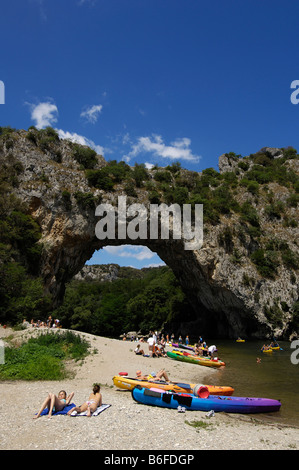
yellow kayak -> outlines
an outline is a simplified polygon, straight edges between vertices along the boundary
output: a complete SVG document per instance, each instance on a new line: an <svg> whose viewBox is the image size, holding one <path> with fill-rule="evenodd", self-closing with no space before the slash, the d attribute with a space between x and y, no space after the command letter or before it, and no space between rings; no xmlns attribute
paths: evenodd
<svg viewBox="0 0 299 470"><path fill-rule="evenodd" d="M146 380L131 378L123 376L114 376L112 380L114 384L117 388L129 390L133 390L134 387L138 385L144 388L158 388L162 390L175 392L178 393L192 393L197 384L190 383L172 382L167 382L160 380ZM203 386L208 388L210 395L222 395L229 396L233 394L234 390L232 387L227 386L223 386L203 385Z"/></svg>
<svg viewBox="0 0 299 470"><path fill-rule="evenodd" d="M271 349L266 349L262 350L263 353L267 353L268 354L273 352L274 351L270 348Z"/></svg>

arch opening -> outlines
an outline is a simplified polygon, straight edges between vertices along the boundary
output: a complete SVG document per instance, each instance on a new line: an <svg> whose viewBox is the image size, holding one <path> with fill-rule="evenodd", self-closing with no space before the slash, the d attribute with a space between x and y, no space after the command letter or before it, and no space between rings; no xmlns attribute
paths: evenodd
<svg viewBox="0 0 299 470"><path fill-rule="evenodd" d="M52 296L56 306L61 304L64 296L66 283L70 281L93 257L94 253L98 253L100 259L102 251L108 247L115 249L124 246L146 248L157 255L161 261L171 269L182 289L190 306L189 315L184 316L189 320L185 322L182 318L168 325L169 329L175 333L188 334L192 331L195 337L199 334L215 338L243 336L250 337L257 327L255 321L251 319L239 298L231 292L213 281L213 271L215 267L212 261L210 265L202 266L199 259L199 252L184 249L183 240L164 240L160 239L154 240L98 240L94 235L90 237L76 237L69 243L60 244L52 253L48 253L48 261L44 263L44 268L48 267L49 273L44 276L47 281L48 289Z"/></svg>

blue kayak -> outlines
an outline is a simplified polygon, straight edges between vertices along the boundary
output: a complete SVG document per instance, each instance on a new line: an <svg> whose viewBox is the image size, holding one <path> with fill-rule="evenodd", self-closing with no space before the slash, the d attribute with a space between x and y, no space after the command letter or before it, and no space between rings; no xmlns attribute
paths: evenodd
<svg viewBox="0 0 299 470"><path fill-rule="evenodd" d="M209 411L235 413L261 413L279 411L281 405L280 401L272 399L262 398L239 397L229 396L211 395L206 398L200 398L192 394L184 394L168 392L161 392L136 386L132 391L132 396L135 401L143 404L175 409L179 406L183 407L187 410Z"/></svg>

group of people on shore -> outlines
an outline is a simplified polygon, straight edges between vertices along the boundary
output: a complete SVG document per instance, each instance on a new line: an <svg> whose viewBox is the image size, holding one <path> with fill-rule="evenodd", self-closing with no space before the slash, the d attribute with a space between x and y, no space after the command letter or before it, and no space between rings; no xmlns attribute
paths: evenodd
<svg viewBox="0 0 299 470"><path fill-rule="evenodd" d="M169 342L169 337L167 334L165 339L164 335L158 336L157 332L150 332L149 338L147 339L148 349L148 353L146 353L145 348L142 347L142 343L144 343L144 338L141 338L134 351L136 355L141 355L147 357L166 357L167 355L165 349L167 344L170 344L174 343L174 335L171 336L173 342ZM214 345L208 346L206 342L205 342L200 335L198 341L195 345L193 349L195 355L213 358L215 353L217 352L217 347ZM186 336L185 345L188 346L189 344L189 336ZM179 344L183 344L181 336L180 335L178 340Z"/></svg>
<svg viewBox="0 0 299 470"><path fill-rule="evenodd" d="M59 319L52 319L52 318L51 314L46 321L42 321L40 320L34 321L34 319L31 319L30 323L25 319L23 320L22 325L25 328L33 327L36 328L61 328L61 324Z"/></svg>
<svg viewBox="0 0 299 470"><path fill-rule="evenodd" d="M166 357L167 355L165 350L166 344L166 342L164 336L159 339L158 340L157 332L153 332L155 333L151 333L147 341L148 347L148 353L147 355L145 351L141 346L140 342L138 344L134 351L136 355L142 355L146 357ZM142 343L144 343L143 337L140 341Z"/></svg>
<svg viewBox="0 0 299 470"><path fill-rule="evenodd" d="M36 419L40 417L43 411L47 408L48 410L48 417L51 418L52 414L56 412L61 412L66 406L70 405L72 399L74 395L74 391L67 395L66 391L62 390L56 395L52 393L48 393L46 398L42 404L40 409L33 419ZM94 382L92 392L89 396L88 400L79 406L74 406L65 414L70 415L77 413L87 412L87 417L90 417L97 408L102 405L102 395L100 392L100 384Z"/></svg>
<svg viewBox="0 0 299 470"><path fill-rule="evenodd" d="M201 338L203 337L199 337L199 339L197 343L195 344L194 349L194 354L197 355L205 357L209 357L214 358L215 353L218 351L216 345L212 345L208 346L206 342Z"/></svg>

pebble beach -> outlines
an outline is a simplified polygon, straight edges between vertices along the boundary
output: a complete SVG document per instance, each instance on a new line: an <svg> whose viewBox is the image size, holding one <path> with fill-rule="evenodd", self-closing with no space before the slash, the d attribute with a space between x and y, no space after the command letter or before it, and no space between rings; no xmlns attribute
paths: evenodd
<svg viewBox="0 0 299 470"><path fill-rule="evenodd" d="M259 415L248 415L217 413L208 419L205 412L191 411L180 413L176 410L140 405L133 400L129 391L119 390L113 385L112 378L120 372L127 372L130 377L134 377L138 368L144 375L164 368L172 381L193 381L194 367L197 367L197 378L202 374L202 380L207 374L206 367L182 363L166 358L153 358L134 355L135 342L112 339L81 333L90 343L92 353L83 361L67 365L72 369L73 378L60 381L43 381L39 382L13 381L0 381L0 450L60 450L147 451L173 451L180 452L204 450L299 450L299 428L265 423L259 420ZM100 382L103 403L112 405L96 417L53 415L50 419L46 416L42 416L38 419L33 419L49 391L57 394L61 389L74 393L73 402L78 405L87 400L94 382ZM38 333L34 328L17 332L0 327L0 340L12 335L19 341ZM146 353L149 348L145 345Z"/></svg>

